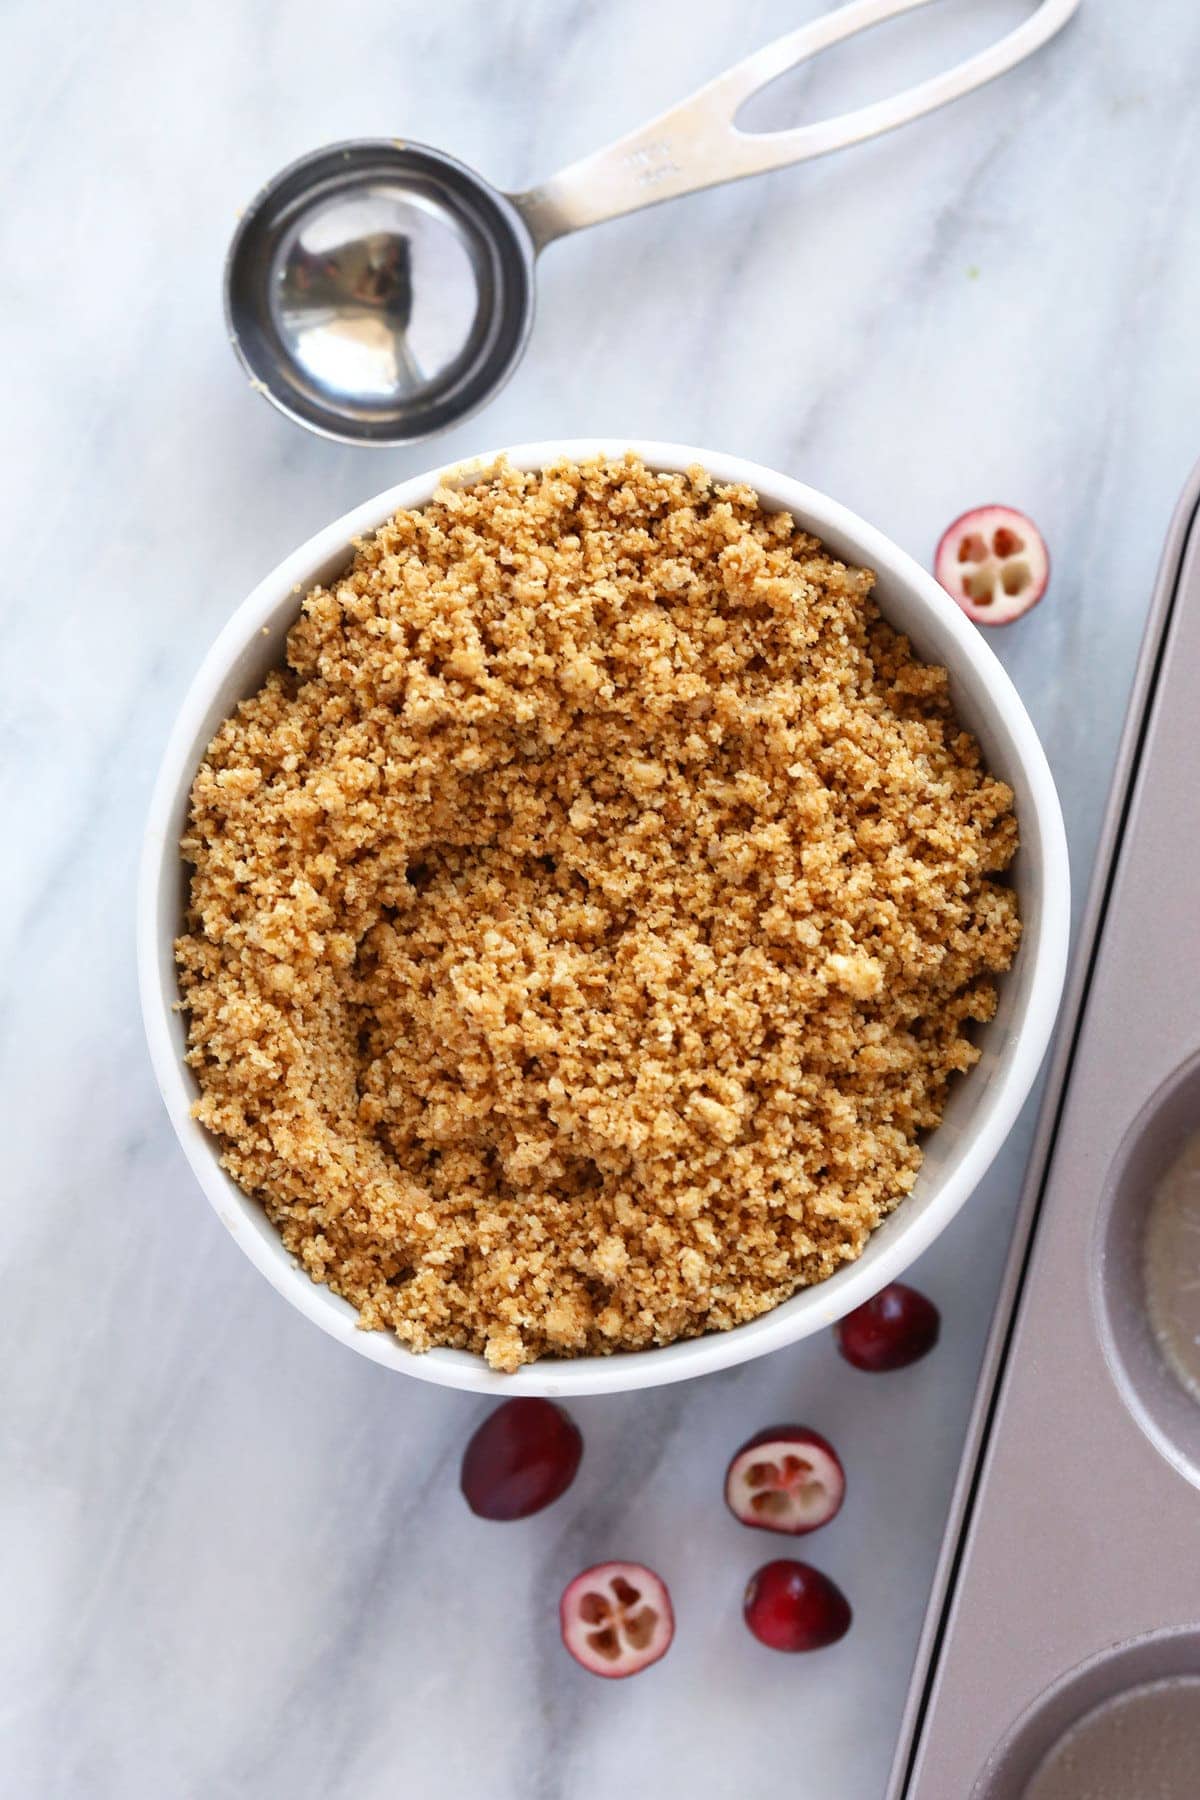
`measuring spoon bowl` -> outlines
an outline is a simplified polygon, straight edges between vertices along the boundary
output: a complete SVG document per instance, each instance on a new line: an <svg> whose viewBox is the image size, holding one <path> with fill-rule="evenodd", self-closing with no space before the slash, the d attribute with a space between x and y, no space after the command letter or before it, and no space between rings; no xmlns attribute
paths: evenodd
<svg viewBox="0 0 1200 1800"><path fill-rule="evenodd" d="M484 405L507 379L524 349L534 314L534 241L514 203L457 160L428 146L396 140L365 140L332 145L292 163L265 186L246 210L230 246L224 280L229 337L254 386L281 411L320 435L357 444L416 441L446 429Z"/></svg>

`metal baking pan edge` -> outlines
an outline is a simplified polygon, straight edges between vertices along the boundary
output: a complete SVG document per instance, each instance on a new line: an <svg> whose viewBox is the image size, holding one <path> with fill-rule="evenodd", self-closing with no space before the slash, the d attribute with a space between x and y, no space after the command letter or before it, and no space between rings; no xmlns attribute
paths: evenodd
<svg viewBox="0 0 1200 1800"><path fill-rule="evenodd" d="M1178 580L1192 533L1200 528L1200 463L1193 470L1171 520L1136 667L1085 908L1010 1247L993 1316L924 1621L917 1648L895 1754L884 1800L904 1800L914 1773L960 1559L970 1526L977 1486L1024 1281L1036 1243L1038 1215L1058 1129L1128 813L1177 594Z"/></svg>

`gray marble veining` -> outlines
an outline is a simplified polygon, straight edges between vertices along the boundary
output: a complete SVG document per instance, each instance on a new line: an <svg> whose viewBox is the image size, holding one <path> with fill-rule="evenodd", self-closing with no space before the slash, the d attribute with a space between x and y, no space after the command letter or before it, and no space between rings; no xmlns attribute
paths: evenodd
<svg viewBox="0 0 1200 1800"><path fill-rule="evenodd" d="M238 203L287 158L337 136L402 133L450 148L502 185L527 183L630 126L817 8L811 2L457 0L435 9L381 0L248 0L195 9L12 0L0 17L6 193L0 224L4 569L0 779L7 850L0 886L0 1022L4 1419L0 1455L0 1791L26 1800L377 1800L412 1791L466 1800L596 1800L615 1791L717 1800L785 1785L796 1800L872 1800L881 1793L1028 1139L1029 1119L917 1276L945 1309L943 1346L918 1370L875 1382L844 1367L826 1340L685 1388L579 1404L587 1457L572 1494L543 1518L501 1529L471 1519L455 1492L456 1458L480 1405L391 1375L338 1349L273 1296L226 1239L185 1169L150 1081L133 994L131 889L141 822L159 746L196 661L236 602L282 553L347 506L432 460L543 435L629 432L727 448L784 468L841 497L926 560L943 524L969 503L1008 499L1039 518L1055 557L1050 596L996 644L1042 730L1062 791L1082 890L1162 534L1200 437L1197 11L1180 0L1085 0L1078 22L1031 68L888 141L598 228L547 253L531 356L491 410L430 450L366 453L306 438L248 391L222 335L218 274ZM853 1597L856 1625L843 1646L811 1660L773 1657L749 1641L738 1618L741 1584L772 1546L736 1528L719 1503L723 1463L747 1427L791 1414L831 1432L850 1470L846 1510L811 1549ZM556 1640L556 1593L581 1562L618 1551L657 1563L673 1584L681 1627L669 1661L640 1681L606 1687L569 1665ZM1021 0L959 0L831 57L759 103L759 125L838 108L1018 17Z"/></svg>

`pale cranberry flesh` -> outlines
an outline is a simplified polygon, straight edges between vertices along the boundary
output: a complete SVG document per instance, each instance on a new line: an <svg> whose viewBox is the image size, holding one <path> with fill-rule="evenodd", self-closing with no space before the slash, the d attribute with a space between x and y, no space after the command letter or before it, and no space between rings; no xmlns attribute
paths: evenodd
<svg viewBox="0 0 1200 1800"><path fill-rule="evenodd" d="M835 1328L840 1353L855 1367L868 1372L886 1372L905 1368L923 1357L937 1344L940 1328L940 1315L934 1303L917 1290L903 1283L893 1283L842 1319Z"/></svg>
<svg viewBox="0 0 1200 1800"><path fill-rule="evenodd" d="M476 1515L496 1522L524 1519L548 1506L565 1492L576 1476L584 1447L579 1429L563 1410L543 1398L520 1397L504 1402L489 1415L471 1437L462 1460L460 1483L466 1501Z"/></svg>
<svg viewBox="0 0 1200 1800"><path fill-rule="evenodd" d="M829 1577L807 1563L781 1558L763 1566L751 1578L745 1593L743 1608L746 1625L759 1641L773 1650L791 1653L808 1652L829 1646L843 1637L850 1628L853 1613L843 1593Z"/></svg>
<svg viewBox="0 0 1200 1800"><path fill-rule="evenodd" d="M804 1535L831 1521L841 1507L845 1491L844 1469L832 1445L818 1433L805 1426L785 1425L764 1429L746 1442L732 1458L726 1474L725 1499L734 1516L749 1527L790 1535Z"/></svg>
<svg viewBox="0 0 1200 1800"><path fill-rule="evenodd" d="M560 1600L560 1625L564 1647L587 1671L607 1679L624 1679L652 1665L665 1655L674 1637L674 1617L668 1589L659 1576L642 1564L614 1561L587 1568L569 1583Z"/></svg>
<svg viewBox="0 0 1200 1800"><path fill-rule="evenodd" d="M1049 583L1050 563L1047 547L1036 525L1026 515L1010 507L991 505L973 509L954 521L940 539L935 556L934 574L972 621L985 626L1009 624L1039 603Z"/></svg>

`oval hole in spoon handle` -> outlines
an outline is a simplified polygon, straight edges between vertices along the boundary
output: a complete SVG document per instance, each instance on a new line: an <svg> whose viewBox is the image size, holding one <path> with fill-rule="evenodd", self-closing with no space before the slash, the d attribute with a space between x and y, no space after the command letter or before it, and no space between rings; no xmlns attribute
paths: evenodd
<svg viewBox="0 0 1200 1800"><path fill-rule="evenodd" d="M781 74L864 30L929 4L931 0L851 0L850 4L814 20L748 57L683 101L615 143L576 162L536 188L512 197L539 249L571 232L681 195L815 157L885 133L953 101L1012 69L1060 30L1076 10L1080 0L1042 0L1032 15L996 42L953 67L895 95L840 116L791 129L759 133L743 133L733 121L745 101Z"/></svg>

